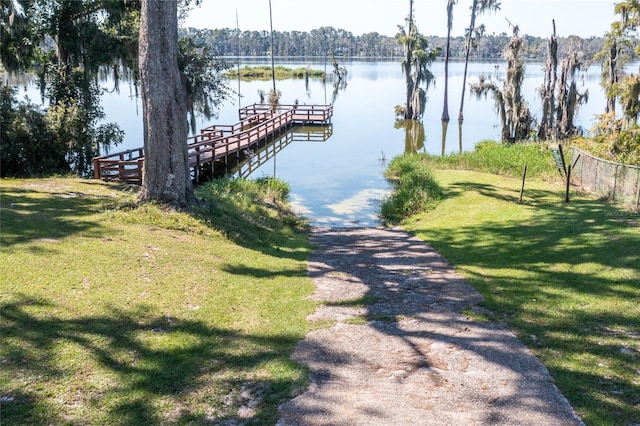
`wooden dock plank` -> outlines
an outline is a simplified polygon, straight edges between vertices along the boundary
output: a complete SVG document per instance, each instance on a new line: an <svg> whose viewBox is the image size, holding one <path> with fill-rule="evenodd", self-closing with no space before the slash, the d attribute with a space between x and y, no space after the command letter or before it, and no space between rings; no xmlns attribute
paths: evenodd
<svg viewBox="0 0 640 426"><path fill-rule="evenodd" d="M194 169L232 155L240 155L251 147L273 135L294 125L302 125L315 124L326 125L330 124L333 111L333 105L277 105L277 106L253 104L239 110L239 122L232 125L224 125L218 124L201 129L201 133L187 139L187 145L189 160L189 168ZM144 164L144 158L143 147L94 158L94 177L98 179L111 180L119 180L132 183L141 183Z"/></svg>

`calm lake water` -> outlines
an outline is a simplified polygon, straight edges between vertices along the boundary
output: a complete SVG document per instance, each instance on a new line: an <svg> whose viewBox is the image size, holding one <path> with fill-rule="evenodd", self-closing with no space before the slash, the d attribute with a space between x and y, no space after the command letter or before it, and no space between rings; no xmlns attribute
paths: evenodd
<svg viewBox="0 0 640 426"><path fill-rule="evenodd" d="M345 60L338 64L348 69L347 86L335 92L330 80L326 85L318 79L311 79L307 87L304 79L276 81L277 89L282 92L281 104L322 104L333 103L332 135L324 142L291 142L272 159L253 171L250 177L275 176L289 183L291 187L290 199L296 211L310 219L314 226L369 226L378 224L378 208L380 201L391 189L383 174L387 162L395 156L407 151L416 150L437 154L444 152L441 141L441 121L444 81L444 62L436 62L431 69L436 76L436 86L429 89L427 108L423 121L426 135L424 143L410 144L405 143L405 129L395 127L394 106L403 103L405 95L404 78L398 61L371 61ZM117 122L126 133L124 144L113 149L114 152L142 146L142 107L126 84L121 84L120 93L104 94L103 105L109 122ZM466 91L462 150L472 150L476 142L486 139L498 139L500 134L499 122L491 98L476 100ZM593 65L587 72L580 75L578 90L589 90L589 103L580 110L576 124L587 129L591 128L594 115L604 112L605 100L600 84L600 68ZM459 152L457 121L462 82L463 62L452 62L449 66L449 114L451 118L444 153ZM540 98L536 90L543 84L543 63L528 63L523 90L534 115L540 116ZM481 75L503 78L506 68L503 62L474 62L469 65L468 82L476 82ZM216 119L198 122L198 128L214 124L232 124L238 121L238 96L224 103ZM271 90L272 81L240 82L241 106L259 102L258 90ZM276 59L276 65L295 68L309 66L314 69L326 69L330 75L332 67L321 60ZM243 60L241 64L270 64L270 59ZM230 81L230 86L238 91L238 81ZM630 65L631 70L638 69L638 63ZM34 93L31 99L39 99Z"/></svg>

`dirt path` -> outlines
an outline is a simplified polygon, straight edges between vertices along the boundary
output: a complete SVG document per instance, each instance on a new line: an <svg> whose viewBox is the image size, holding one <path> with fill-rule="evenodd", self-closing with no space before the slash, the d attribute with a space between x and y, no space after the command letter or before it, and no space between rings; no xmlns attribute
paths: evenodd
<svg viewBox="0 0 640 426"><path fill-rule="evenodd" d="M318 246L309 262L309 273L317 286L313 298L325 302L309 319L337 319L335 326L311 332L296 348L292 358L310 367L312 385L302 394L280 406L279 426L300 425L581 425L581 421L555 386L547 370L510 331L500 324L475 322L462 313L465 308L474 306L483 298L430 246L398 229L376 228L318 228L313 231L312 242Z"/></svg>

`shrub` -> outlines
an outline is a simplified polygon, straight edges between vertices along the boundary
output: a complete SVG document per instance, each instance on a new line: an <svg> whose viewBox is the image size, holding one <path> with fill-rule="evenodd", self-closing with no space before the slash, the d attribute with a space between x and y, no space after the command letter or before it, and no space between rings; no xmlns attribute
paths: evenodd
<svg viewBox="0 0 640 426"><path fill-rule="evenodd" d="M256 179L256 182L260 188L262 188L267 198L283 202L287 200L290 192L290 186L288 183L276 178L268 177L261 177Z"/></svg>
<svg viewBox="0 0 640 426"><path fill-rule="evenodd" d="M571 141L572 144L584 150L597 157L616 162L635 165L640 165L640 126L635 126L626 130L619 130L612 133L601 134L593 138L576 138Z"/></svg>
<svg viewBox="0 0 640 426"><path fill-rule="evenodd" d="M381 216L383 221L393 223L397 222L414 214L431 208L442 195L442 190L435 180L430 169L425 160L423 155L404 155L395 158L391 161L385 174L388 179L395 183L395 189L391 195L384 199L381 205Z"/></svg>
<svg viewBox="0 0 640 426"><path fill-rule="evenodd" d="M27 101L19 102L16 97L17 89L9 86L3 86L0 90L0 138L2 142L0 146L0 177L27 177L54 174L62 174L70 172L70 168L66 158L66 147L54 137L47 124L46 115L38 106Z"/></svg>

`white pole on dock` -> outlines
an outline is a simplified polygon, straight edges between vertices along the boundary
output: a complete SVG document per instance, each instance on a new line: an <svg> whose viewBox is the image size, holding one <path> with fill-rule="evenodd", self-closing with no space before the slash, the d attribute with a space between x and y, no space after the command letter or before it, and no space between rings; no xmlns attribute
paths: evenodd
<svg viewBox="0 0 640 426"><path fill-rule="evenodd" d="M273 28L272 15L272 11L271 0L269 0L269 11L270 19L271 41L271 63L272 71L273 91L275 95L276 89L275 67L274 65L274 35Z"/></svg>
<svg viewBox="0 0 640 426"><path fill-rule="evenodd" d="M238 12L236 8L236 14L237 36L237 62L238 84L238 108L242 108L241 99L241 88L240 67L240 55L241 47L240 42L241 44L240 33L239 25Z"/></svg>

